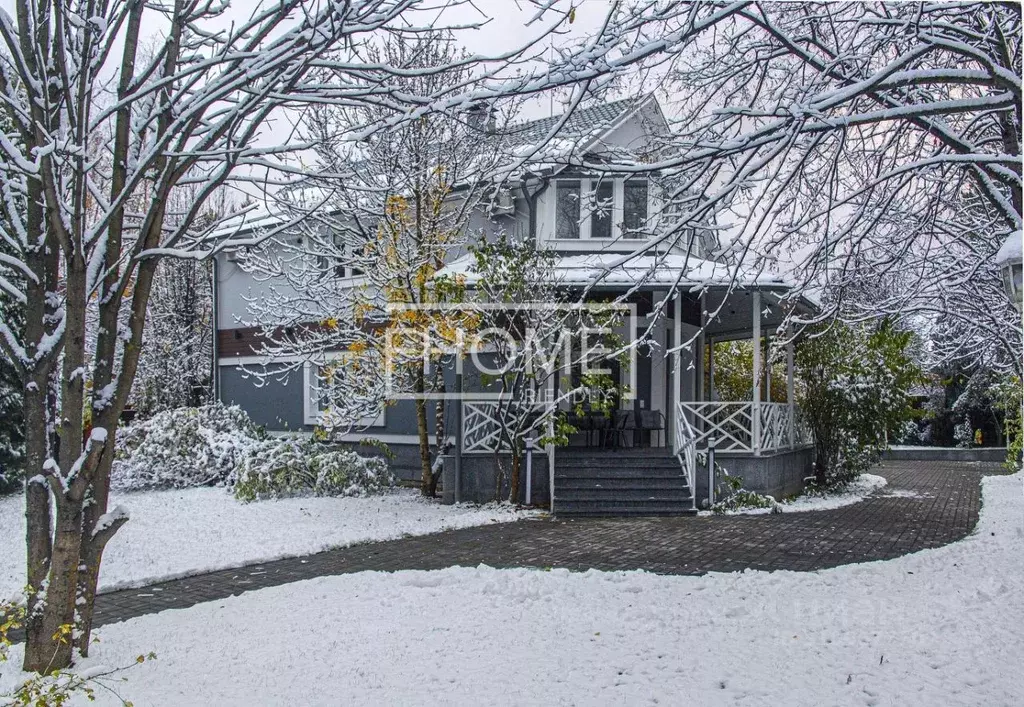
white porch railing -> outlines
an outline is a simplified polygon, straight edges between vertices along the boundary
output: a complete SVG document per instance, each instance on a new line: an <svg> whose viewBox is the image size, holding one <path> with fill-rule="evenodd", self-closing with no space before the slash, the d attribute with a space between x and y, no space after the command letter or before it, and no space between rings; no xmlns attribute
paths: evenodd
<svg viewBox="0 0 1024 707"><path fill-rule="evenodd" d="M696 432L690 423L685 412L684 403L678 402L675 417L675 446L676 456L680 463L684 475L691 490L695 494L695 481L697 457L697 439Z"/></svg>
<svg viewBox="0 0 1024 707"><path fill-rule="evenodd" d="M758 425L754 425L755 405L751 402L717 401L712 402L695 401L679 403L682 412L676 417L685 418L693 431L696 450L707 449L709 439L716 439L716 450L723 452L747 452L757 454L802 446L811 442L809 431L803 421L798 409L785 403L773 403L763 402L757 405Z"/></svg>
<svg viewBox="0 0 1024 707"><path fill-rule="evenodd" d="M496 451L507 451L509 447L508 441L502 437L503 428L499 418L500 413L510 414L509 404L494 402L463 402L463 453L492 453ZM537 436L543 436L539 429L544 418L539 414L543 411L542 406L536 406L538 414L536 422L528 429L535 431ZM512 411L515 415L521 414L519 410Z"/></svg>

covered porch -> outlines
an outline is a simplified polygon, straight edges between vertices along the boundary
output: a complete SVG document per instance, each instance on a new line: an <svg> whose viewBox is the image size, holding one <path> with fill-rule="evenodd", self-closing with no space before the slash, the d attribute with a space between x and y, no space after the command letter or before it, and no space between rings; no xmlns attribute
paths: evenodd
<svg viewBox="0 0 1024 707"><path fill-rule="evenodd" d="M638 346L631 365L615 372L630 393L617 402L614 410L580 415L578 408L562 400L559 406L577 432L568 436L568 446L548 446L533 453L534 473L546 476L531 491L531 500L548 499L555 512L564 512L567 503L579 498L594 499L593 510L599 510L598 497L608 496L607 508L624 508L609 488L636 488L635 479L645 480L637 495L659 501L647 508L662 510L669 495L679 498L689 511L709 498L708 452L713 446L719 467L743 478L747 489L783 496L798 491L810 469L810 438L795 400L793 342L784 337L774 349L783 354L770 366L765 358L789 313L813 309L811 302L785 300L789 287L779 279L764 277L740 279L739 284L706 284L710 281L731 281L723 265L698 261L696 279L681 278L679 269L663 265L653 277L650 264L639 263L644 285L626 287L641 277L640 273L604 275L572 263L590 256L563 257L564 280L568 286L585 287L595 297L623 297L636 308L632 331L621 332ZM476 455L495 454L498 405L480 401L460 402L460 451L469 466L477 467ZM723 343L744 340L754 343L745 391L716 389L716 348ZM552 435L551 420L530 433L534 439ZM666 495L668 474L674 475L679 493ZM558 399L558 390L551 390L548 399ZM694 274L693 260L687 269Z"/></svg>

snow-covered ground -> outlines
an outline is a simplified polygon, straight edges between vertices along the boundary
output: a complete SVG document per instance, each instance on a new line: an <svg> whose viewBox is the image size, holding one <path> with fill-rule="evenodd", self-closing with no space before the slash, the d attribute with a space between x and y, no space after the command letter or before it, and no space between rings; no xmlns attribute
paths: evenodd
<svg viewBox="0 0 1024 707"><path fill-rule="evenodd" d="M639 572L611 573L464 568L430 572L364 573L311 580L107 626L88 666L131 663L136 655L154 650L159 658L131 669L116 689L137 705L534 704L871 705L1017 705L1024 692L1024 591L1022 474L984 479L982 516L976 533L961 542L890 561L852 565L813 573L751 572L668 578ZM114 704L109 695L98 692L100 704Z"/></svg>
<svg viewBox="0 0 1024 707"><path fill-rule="evenodd" d="M400 490L385 495L356 498L296 498L245 504L237 501L223 488L198 488L182 490L113 494L111 503L125 506L132 519L119 530L106 549L101 572L101 588L137 586L157 580L311 553L361 542L385 540L449 529L520 519L529 514L504 506L445 506L419 498L418 491ZM25 569L23 501L20 495L0 498L0 569L0 597L10 597L24 586Z"/></svg>
<svg viewBox="0 0 1024 707"><path fill-rule="evenodd" d="M788 501L784 501L779 504L781 512L785 513L836 509L859 502L869 495L881 489L887 485L887 479L881 476L866 473L861 475L840 492L824 495L804 495ZM772 508L742 508L726 511L726 515L751 515L768 514L772 512ZM701 511L699 515L711 515L712 511ZM889 495L900 495L897 492Z"/></svg>

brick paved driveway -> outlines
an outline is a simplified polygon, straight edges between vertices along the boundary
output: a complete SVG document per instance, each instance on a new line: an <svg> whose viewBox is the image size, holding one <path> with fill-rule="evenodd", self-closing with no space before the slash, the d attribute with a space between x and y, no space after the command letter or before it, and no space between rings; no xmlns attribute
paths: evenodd
<svg viewBox="0 0 1024 707"><path fill-rule="evenodd" d="M252 590L320 576L371 570L429 569L484 564L496 567L561 567L577 570L592 568L607 570L641 569L664 574L695 574L746 569L808 571L850 563L890 558L959 540L970 532L978 518L981 476L1001 472L998 464L895 461L873 471L887 477L890 485L864 501L836 510L753 516L609 519L533 520L471 528L406 539L357 546L166 582L143 588L102 594L97 598L96 623L110 623L171 608L180 608Z"/></svg>

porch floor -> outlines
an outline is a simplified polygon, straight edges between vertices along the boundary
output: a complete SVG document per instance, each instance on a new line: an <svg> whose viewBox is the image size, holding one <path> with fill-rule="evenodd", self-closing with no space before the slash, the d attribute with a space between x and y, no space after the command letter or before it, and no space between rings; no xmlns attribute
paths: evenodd
<svg viewBox="0 0 1024 707"><path fill-rule="evenodd" d="M888 478L889 486L863 501L840 509L776 515L662 518L615 518L525 521L476 527L380 543L372 543L166 582L148 587L100 594L96 606L96 623L101 625L174 608L182 608L258 589L322 576L365 571L428 570L456 566L520 567L616 570L640 569L663 574L701 575L713 571L731 572L745 569L809 571L853 563L887 559L960 540L976 526L980 504L980 479L985 475L1004 473L1000 464L929 461L892 461L872 471Z"/></svg>

